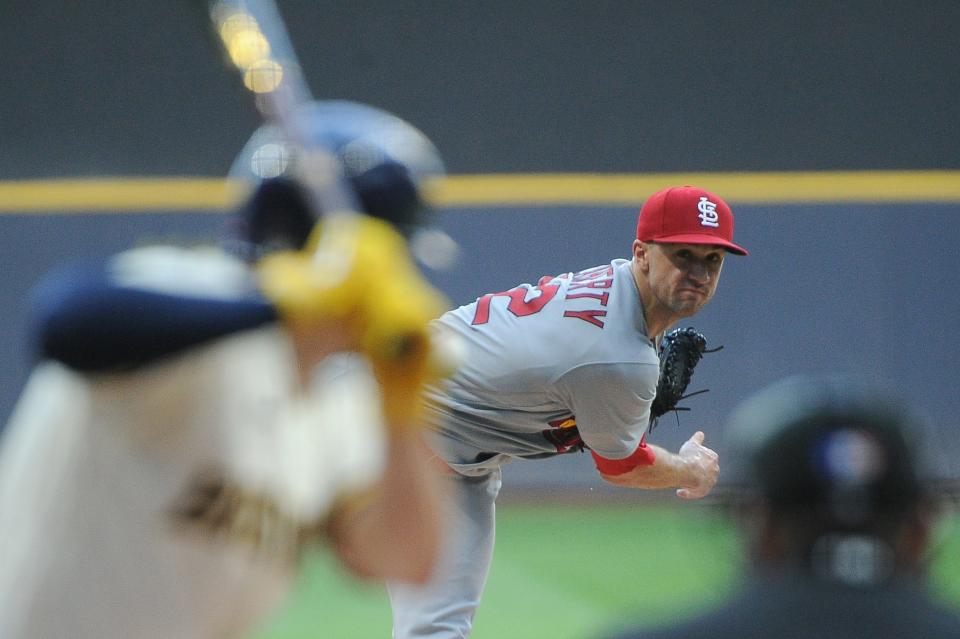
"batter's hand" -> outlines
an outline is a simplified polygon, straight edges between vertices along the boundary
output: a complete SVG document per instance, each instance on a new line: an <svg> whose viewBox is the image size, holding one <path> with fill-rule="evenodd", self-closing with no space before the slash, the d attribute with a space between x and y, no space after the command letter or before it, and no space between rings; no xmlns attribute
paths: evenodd
<svg viewBox="0 0 960 639"><path fill-rule="evenodd" d="M698 499L708 495L716 483L719 475L718 453L702 445L705 437L703 431L698 431L682 445L677 453L685 465L683 487L675 491L678 497L684 499Z"/></svg>
<svg viewBox="0 0 960 639"><path fill-rule="evenodd" d="M438 368L436 355L437 345L429 329L429 322L444 311L444 300L410 264L400 269L395 255L389 271L381 273L377 281L371 282L371 291L361 309L362 319L361 349L370 359L383 396L383 409L387 423L396 428L417 427L421 422L423 386L450 372Z"/></svg>
<svg viewBox="0 0 960 639"><path fill-rule="evenodd" d="M450 372L437 370L434 345L428 324L446 309L447 301L422 275L414 264L404 237L384 221L365 216L317 224L305 250L273 254L264 258L258 266L261 288L266 296L274 302L284 320L301 332L313 326L326 328L339 321L358 336L357 348L370 358L382 391L384 412L388 422L401 427L419 424L422 385Z"/></svg>

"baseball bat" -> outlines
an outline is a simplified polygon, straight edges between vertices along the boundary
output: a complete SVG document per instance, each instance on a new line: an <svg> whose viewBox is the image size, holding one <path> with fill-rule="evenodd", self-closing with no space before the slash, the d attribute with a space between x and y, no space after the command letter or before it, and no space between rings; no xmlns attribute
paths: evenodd
<svg viewBox="0 0 960 639"><path fill-rule="evenodd" d="M334 151L309 138L304 128L305 120L297 116L313 100L284 22L273 0L205 0L213 31L220 43L229 63L239 72L244 85L253 97L255 106L264 120L278 128L297 159L294 164L295 176L305 187L316 218L323 217L327 230L336 225L348 236L354 232L360 210L357 199ZM355 245L334 240L336 233L322 233L312 259L327 266L332 280L339 276L346 277L348 271L342 267L353 262ZM382 349L390 358L401 358L420 346L422 335L398 335L383 344Z"/></svg>
<svg viewBox="0 0 960 639"><path fill-rule="evenodd" d="M353 213L361 210L354 192L347 182L337 157L333 152L308 139L301 120L295 114L313 99L283 19L273 0L203 0L215 35L231 66L239 72L245 87L254 96L254 103L262 118L278 128L298 160L294 165L296 178L305 186L317 219L322 215L328 224L340 223L349 226ZM438 228L418 230L410 239L410 251L422 263L439 271L448 268L457 260L458 244ZM326 245L321 237L317 257L333 263L342 262L344 256L332 254L335 250Z"/></svg>
<svg viewBox="0 0 960 639"><path fill-rule="evenodd" d="M309 140L297 113L313 99L281 14L273 0L206 0L205 4L213 32L220 44L229 64L239 73L244 86L253 98L254 104L263 119L277 127L298 159L295 165L296 177L305 188L318 219L321 213L325 219L350 217L359 210L356 198L346 179L335 154L315 141Z"/></svg>

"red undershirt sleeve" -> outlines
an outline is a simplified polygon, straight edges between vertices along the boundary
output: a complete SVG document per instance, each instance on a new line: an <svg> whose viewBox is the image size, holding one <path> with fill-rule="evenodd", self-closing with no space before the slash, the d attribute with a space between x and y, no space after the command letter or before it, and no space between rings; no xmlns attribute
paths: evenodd
<svg viewBox="0 0 960 639"><path fill-rule="evenodd" d="M652 449L647 446L644 436L636 450L627 457L622 459L610 459L603 457L592 451L591 454L594 460L597 470L604 475L615 476L624 474L637 467L641 466L652 465L655 461L655 455Z"/></svg>

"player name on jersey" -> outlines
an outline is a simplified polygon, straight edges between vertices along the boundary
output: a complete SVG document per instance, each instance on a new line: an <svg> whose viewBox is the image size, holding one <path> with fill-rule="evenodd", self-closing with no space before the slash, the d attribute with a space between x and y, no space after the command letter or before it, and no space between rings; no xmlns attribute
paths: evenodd
<svg viewBox="0 0 960 639"><path fill-rule="evenodd" d="M563 287L564 280L570 280L563 300L586 299L596 300L598 307L607 307L609 291L598 292L598 290L608 289L613 285L614 267L608 264L581 271L575 274L569 273L558 276L545 276L540 279L536 287L521 285L505 291L487 294L479 298L476 303L476 310L471 324L475 326L488 323L490 316L490 305L495 297L508 297L507 310L518 317L535 314L556 297ZM570 310L564 311L563 317L579 319L602 329L604 325L603 318L608 313L602 308Z"/></svg>

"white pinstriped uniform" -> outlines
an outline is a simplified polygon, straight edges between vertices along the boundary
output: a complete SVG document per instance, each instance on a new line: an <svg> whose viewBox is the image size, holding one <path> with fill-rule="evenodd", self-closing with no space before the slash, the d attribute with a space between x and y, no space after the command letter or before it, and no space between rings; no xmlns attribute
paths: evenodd
<svg viewBox="0 0 960 639"><path fill-rule="evenodd" d="M291 343L285 332L275 324L231 335L127 374L80 375L55 362L41 363L34 371L3 435L0 459L0 634L6 639L101 639L111 637L202 639L243 637L286 592L295 571L296 524L321 521L334 499L367 488L382 471L386 445L375 382L368 369L353 358L327 361L308 392L300 387ZM206 502L211 487L219 485L235 498L225 512Z"/></svg>

